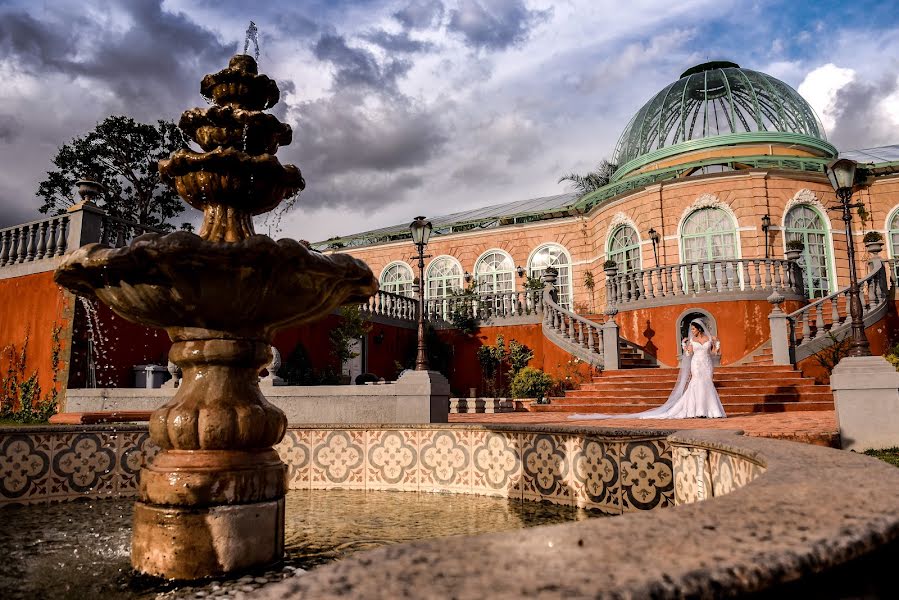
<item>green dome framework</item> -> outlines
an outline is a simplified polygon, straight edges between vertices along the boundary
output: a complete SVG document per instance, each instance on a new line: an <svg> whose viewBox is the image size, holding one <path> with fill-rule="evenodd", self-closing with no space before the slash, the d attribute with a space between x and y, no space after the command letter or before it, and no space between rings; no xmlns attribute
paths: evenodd
<svg viewBox="0 0 899 600"><path fill-rule="evenodd" d="M659 158L675 154L673 146L726 135L725 144L737 143L733 136L764 133L796 135L809 140L811 146L828 153L835 149L826 140L823 127L812 108L793 88L772 76L740 67L736 63L720 61L698 65L684 72L678 80L664 88L640 109L627 125L616 146L612 161L620 167L613 178L617 179L648 162L639 159L650 154ZM744 141L761 140L759 135L751 135ZM687 151L698 145L690 144L682 150ZM673 150L669 152L657 152L663 148Z"/></svg>

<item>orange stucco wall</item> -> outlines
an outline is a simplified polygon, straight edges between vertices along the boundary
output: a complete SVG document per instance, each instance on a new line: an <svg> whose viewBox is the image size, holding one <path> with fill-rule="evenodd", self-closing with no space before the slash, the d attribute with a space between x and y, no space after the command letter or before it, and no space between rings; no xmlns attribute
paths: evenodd
<svg viewBox="0 0 899 600"><path fill-rule="evenodd" d="M0 347L4 350L0 359L0 372L5 374L9 365L8 355L6 349L14 346L16 352L20 352L27 336L28 340L26 367L24 377L28 378L37 371L43 397L51 391L53 377L51 362L51 353L54 327L60 327L61 363L58 378L64 382L67 365L70 332L66 328L67 321L66 312L71 306L71 296L62 291L53 281L53 272L46 272L0 280ZM57 384L57 390L62 391L64 384Z"/></svg>
<svg viewBox="0 0 899 600"><path fill-rule="evenodd" d="M620 312L616 317L620 336L641 346L665 365L677 365L680 334L675 325L686 313L704 310L712 316L717 327L717 334L721 343L721 364L729 364L737 361L756 349L770 337L768 319L772 305L766 301L733 301L729 302L706 302L658 307ZM798 301L785 302L782 307L787 313L802 306Z"/></svg>

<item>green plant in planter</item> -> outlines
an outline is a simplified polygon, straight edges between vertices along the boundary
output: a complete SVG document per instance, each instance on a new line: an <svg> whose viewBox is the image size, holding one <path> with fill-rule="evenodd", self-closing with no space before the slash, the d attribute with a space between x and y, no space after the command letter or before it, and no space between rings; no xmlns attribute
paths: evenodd
<svg viewBox="0 0 899 600"><path fill-rule="evenodd" d="M510 390L513 398L535 398L539 400L544 397L547 393L555 384L553 378L541 370L533 367L525 367L518 372L512 380L510 386Z"/></svg>
<svg viewBox="0 0 899 600"><path fill-rule="evenodd" d="M529 275L526 279L524 285L525 290L534 291L540 291L545 287L540 277Z"/></svg>
<svg viewBox="0 0 899 600"><path fill-rule="evenodd" d="M617 270L618 266L617 262L613 260L609 259L605 261L604 260L603 267L604 270L615 269Z"/></svg>
<svg viewBox="0 0 899 600"><path fill-rule="evenodd" d="M883 236L879 232L875 231L869 231L864 235L863 239L863 243L874 243L883 241Z"/></svg>
<svg viewBox="0 0 899 600"><path fill-rule="evenodd" d="M804 244L801 240L793 239L786 242L785 246L787 250L796 250L800 251L804 250Z"/></svg>

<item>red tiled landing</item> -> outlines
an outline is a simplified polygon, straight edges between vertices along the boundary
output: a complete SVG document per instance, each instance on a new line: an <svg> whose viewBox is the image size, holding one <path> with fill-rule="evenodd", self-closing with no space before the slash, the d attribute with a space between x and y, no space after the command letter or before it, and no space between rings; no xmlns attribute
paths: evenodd
<svg viewBox="0 0 899 600"><path fill-rule="evenodd" d="M712 429L741 430L748 436L782 439L824 446L839 448L840 441L835 412L830 410L778 413L764 413L737 415L722 419L626 419L574 421L568 419L571 413L551 412L529 413L473 414L450 415L450 423L511 424L563 424L577 426L592 426L616 428L664 429Z"/></svg>
<svg viewBox="0 0 899 600"><path fill-rule="evenodd" d="M789 366L779 366L752 363L745 365L716 368L714 379L722 404L729 415L756 413L780 413L800 411L821 411L834 410L833 397L829 386L817 384ZM678 369L630 369L604 372L593 380L565 393L564 397L552 398L550 405L535 405L528 408L535 412L570 412L619 414L640 412L664 403L677 380Z"/></svg>

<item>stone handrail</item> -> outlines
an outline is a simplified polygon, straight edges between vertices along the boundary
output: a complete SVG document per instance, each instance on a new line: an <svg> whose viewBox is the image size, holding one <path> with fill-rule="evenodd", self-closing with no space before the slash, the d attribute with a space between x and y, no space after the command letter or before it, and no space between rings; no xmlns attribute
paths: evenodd
<svg viewBox="0 0 899 600"><path fill-rule="evenodd" d="M771 319L783 318L786 322L786 340L781 339L783 331L778 331L772 320L772 345L776 363L784 363L784 354L776 347L788 343L788 355L794 364L844 339L851 327L851 318L849 314L849 286L834 293L813 302L787 315L777 311L772 313ZM858 282L862 301L863 319L866 327L873 325L885 315L889 299L886 267L882 261L875 259L871 265L872 269L871 273ZM781 360L777 360L780 353Z"/></svg>
<svg viewBox="0 0 899 600"><path fill-rule="evenodd" d="M611 318L604 323L599 323L586 319L559 305L554 297L557 291L549 283L543 292L544 318L542 324L542 330L545 337L559 347L578 358L595 366L602 366L607 369L617 369L617 347L618 343L617 326ZM614 348L614 351L606 352L607 348Z"/></svg>
<svg viewBox="0 0 899 600"><path fill-rule="evenodd" d="M524 317L532 317L539 318L543 313L544 309L541 290L520 290L516 291L484 294L473 296L460 295L443 298L430 298L425 301L425 319L436 322L448 322L453 312L461 312L478 320L493 324Z"/></svg>
<svg viewBox="0 0 899 600"><path fill-rule="evenodd" d="M711 300L717 299L728 300L734 296L747 295L763 299L776 289L791 299L804 298L802 278L798 266L792 261L781 259L745 258L705 261L662 266L618 274L607 278L607 296L609 305L622 309L630 308L632 304L639 303L634 308L689 302L699 296L708 295Z"/></svg>
<svg viewBox="0 0 899 600"><path fill-rule="evenodd" d="M367 301L359 306L363 315L370 317L384 317L404 321L415 322L417 319L417 307L418 303L416 299L406 296L380 290Z"/></svg>
<svg viewBox="0 0 899 600"><path fill-rule="evenodd" d="M22 224L0 230L0 267L45 259L60 256L66 252L69 221L69 216L64 214Z"/></svg>

